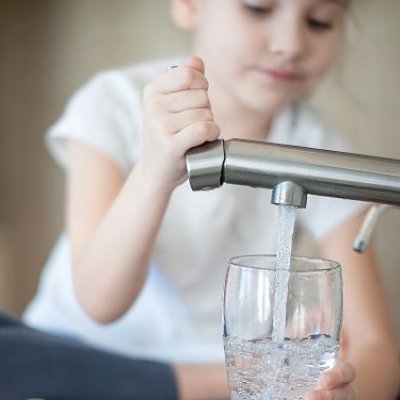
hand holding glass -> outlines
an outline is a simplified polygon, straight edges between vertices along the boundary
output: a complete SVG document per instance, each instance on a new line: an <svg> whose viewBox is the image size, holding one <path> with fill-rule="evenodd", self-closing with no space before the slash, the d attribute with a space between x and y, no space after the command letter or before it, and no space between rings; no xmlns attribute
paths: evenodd
<svg viewBox="0 0 400 400"><path fill-rule="evenodd" d="M340 265L336 262L315 258L292 257L290 270L275 270L275 256L256 255L231 258L229 263L225 279L223 312L225 356L232 400L302 400L305 394L316 386L321 372L335 364L338 349L342 315L342 281ZM289 274L285 321L283 341L272 341L273 333L273 316L276 278L281 273Z"/></svg>

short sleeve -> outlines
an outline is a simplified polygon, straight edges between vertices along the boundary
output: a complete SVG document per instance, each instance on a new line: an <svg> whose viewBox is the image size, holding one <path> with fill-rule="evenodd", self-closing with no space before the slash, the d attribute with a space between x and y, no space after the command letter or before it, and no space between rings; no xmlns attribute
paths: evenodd
<svg viewBox="0 0 400 400"><path fill-rule="evenodd" d="M108 71L97 75L72 96L59 120L50 128L46 135L46 143L55 160L62 166L67 167L67 161L65 143L71 139L78 140L102 153L116 163L126 175L134 164L135 154L140 145L141 97L127 78L120 71Z"/></svg>

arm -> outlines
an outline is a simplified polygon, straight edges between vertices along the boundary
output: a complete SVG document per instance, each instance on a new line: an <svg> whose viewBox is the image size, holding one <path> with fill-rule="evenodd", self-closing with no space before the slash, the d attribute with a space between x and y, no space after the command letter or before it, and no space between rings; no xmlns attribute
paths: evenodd
<svg viewBox="0 0 400 400"><path fill-rule="evenodd" d="M208 85L203 73L204 69L201 60L191 59L186 65L169 71L146 88L144 98L144 147L135 167L125 182L117 166L105 157L79 143L71 142L69 146L67 225L71 241L75 291L81 305L88 315L100 322L109 322L121 316L131 305L141 290L146 274L152 247L157 235L163 216L174 188L186 179L185 154L189 148L217 138L220 132L213 120L207 93Z"/></svg>
<svg viewBox="0 0 400 400"><path fill-rule="evenodd" d="M175 377L180 400L223 400L229 398L229 392L225 367L224 365L215 365L178 365L174 367Z"/></svg>
<svg viewBox="0 0 400 400"><path fill-rule="evenodd" d="M74 272L75 291L81 305L90 316L100 322L108 322L125 311L140 291L147 273L147 266L152 244L155 238L171 193L147 182L139 163L125 182L122 173L116 165L99 153L77 142L70 142L69 147L67 226L70 237Z"/></svg>
<svg viewBox="0 0 400 400"><path fill-rule="evenodd" d="M339 389L347 392L339 399L380 400L393 400L398 392L400 380L400 370L398 352L393 334L388 311L384 298L384 292L380 281L378 269L372 249L363 254L355 253L352 249L352 243L363 220L364 214L355 217L330 233L322 242L322 255L327 258L339 261L342 266L344 285L344 310L340 360L352 364L355 368L356 377L353 383L353 389L346 388ZM354 379L352 370L347 364L343 364L343 368L339 367L323 378L321 385L327 388ZM357 397L353 397L353 390L357 393Z"/></svg>

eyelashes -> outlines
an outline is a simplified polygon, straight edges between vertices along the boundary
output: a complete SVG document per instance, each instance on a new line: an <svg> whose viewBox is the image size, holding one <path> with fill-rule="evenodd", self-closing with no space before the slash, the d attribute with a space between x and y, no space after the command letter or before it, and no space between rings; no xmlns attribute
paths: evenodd
<svg viewBox="0 0 400 400"><path fill-rule="evenodd" d="M330 30L334 28L334 23L329 22L315 19L308 19L307 22L308 26L313 30L318 31L326 31Z"/></svg>
<svg viewBox="0 0 400 400"><path fill-rule="evenodd" d="M274 8L272 6L268 6L249 3L244 2L242 5L246 13L253 17L258 18L265 18L269 16L274 12ZM307 17L309 18L305 18L305 23L307 27L314 31L319 32L329 31L334 28L334 22L329 21L311 17Z"/></svg>
<svg viewBox="0 0 400 400"><path fill-rule="evenodd" d="M268 7L259 5L256 5L245 3L244 2L243 6L246 11L250 14L254 15L255 16L265 16L271 13L272 11L272 7Z"/></svg>

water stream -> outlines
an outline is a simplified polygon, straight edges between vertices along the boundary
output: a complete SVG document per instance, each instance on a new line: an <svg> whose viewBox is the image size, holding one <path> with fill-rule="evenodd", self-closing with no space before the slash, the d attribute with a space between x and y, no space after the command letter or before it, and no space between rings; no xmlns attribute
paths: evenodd
<svg viewBox="0 0 400 400"><path fill-rule="evenodd" d="M275 342L283 342L285 335L286 308L288 293L288 287L290 272L290 265L293 235L297 207L293 206L287 205L279 205L279 214L277 239L276 262L275 287L274 295L273 324L272 340Z"/></svg>

